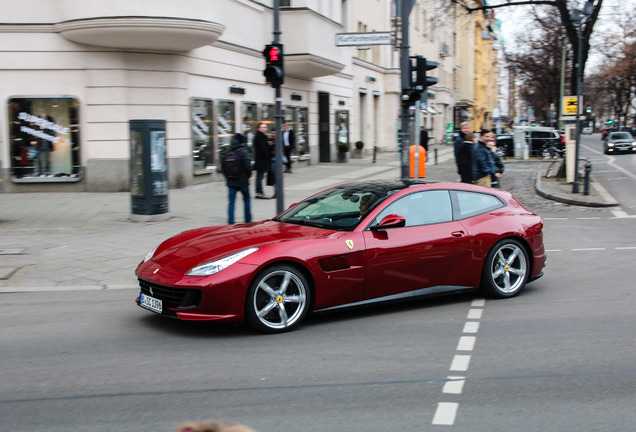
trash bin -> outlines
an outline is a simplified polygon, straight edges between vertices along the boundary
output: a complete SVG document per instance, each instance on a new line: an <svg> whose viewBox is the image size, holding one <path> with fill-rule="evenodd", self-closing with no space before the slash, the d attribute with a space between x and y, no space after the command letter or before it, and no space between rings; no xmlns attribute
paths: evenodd
<svg viewBox="0 0 636 432"><path fill-rule="evenodd" d="M168 187L166 137L166 120L130 120L130 149L131 221L152 221L169 219L168 206Z"/></svg>

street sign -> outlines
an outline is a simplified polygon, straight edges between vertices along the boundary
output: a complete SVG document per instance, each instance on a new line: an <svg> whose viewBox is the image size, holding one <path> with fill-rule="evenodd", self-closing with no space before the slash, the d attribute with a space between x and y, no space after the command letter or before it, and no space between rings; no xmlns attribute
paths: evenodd
<svg viewBox="0 0 636 432"><path fill-rule="evenodd" d="M562 114L565 115L575 115L577 112L577 107L578 105L576 96L564 96L563 99L563 109Z"/></svg>
<svg viewBox="0 0 636 432"><path fill-rule="evenodd" d="M336 33L336 46L354 46L383 45L388 45L392 44L392 32L369 32L365 33Z"/></svg>

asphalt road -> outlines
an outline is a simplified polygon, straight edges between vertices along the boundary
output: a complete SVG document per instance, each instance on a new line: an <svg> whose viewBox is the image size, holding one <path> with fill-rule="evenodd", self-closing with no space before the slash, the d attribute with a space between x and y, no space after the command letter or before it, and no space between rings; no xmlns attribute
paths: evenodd
<svg viewBox="0 0 636 432"><path fill-rule="evenodd" d="M522 174L537 169L524 163L508 165L504 179L525 204L544 218L548 266L544 277L528 285L520 296L507 300L485 300L470 294L314 316L295 332L269 336L257 335L244 328L167 320L139 309L133 302L136 292L129 289L92 291L21 293L3 295L0 305L0 381L0 431L169 431L181 421L196 419L236 420L261 431L497 431L632 431L636 422L636 345L634 341L636 310L633 281L636 246L636 211L621 191L635 190L636 179L615 167L623 167L628 173L636 155L615 156L613 161L598 152L600 141L596 135L584 138L583 155L594 157L594 174L620 177L625 184L613 187L622 208L582 208L547 201L536 196Z"/></svg>

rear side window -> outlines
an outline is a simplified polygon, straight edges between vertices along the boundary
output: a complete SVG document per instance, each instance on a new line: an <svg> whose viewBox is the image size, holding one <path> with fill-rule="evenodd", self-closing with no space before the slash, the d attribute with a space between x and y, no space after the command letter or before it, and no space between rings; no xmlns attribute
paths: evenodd
<svg viewBox="0 0 636 432"><path fill-rule="evenodd" d="M492 195L482 193L465 191L453 191L453 195L455 211L455 219L463 219L495 210L504 206L506 204L497 197Z"/></svg>

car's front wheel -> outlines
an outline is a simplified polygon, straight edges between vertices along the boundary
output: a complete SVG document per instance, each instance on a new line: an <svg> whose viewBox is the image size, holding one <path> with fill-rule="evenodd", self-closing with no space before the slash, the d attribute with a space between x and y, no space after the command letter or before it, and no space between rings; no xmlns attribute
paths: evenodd
<svg viewBox="0 0 636 432"><path fill-rule="evenodd" d="M521 243L514 239L503 239L496 244L489 252L486 258L483 269L482 278L482 287L487 294L496 298L508 298L517 295L524 287L528 279L530 271L530 265L528 255L525 249Z"/></svg>
<svg viewBox="0 0 636 432"><path fill-rule="evenodd" d="M311 293L308 282L302 273L294 267L286 265L274 265L260 272L250 285L246 300L246 320L256 330L266 333L277 333L292 330L300 324L307 314L311 303Z"/></svg>

